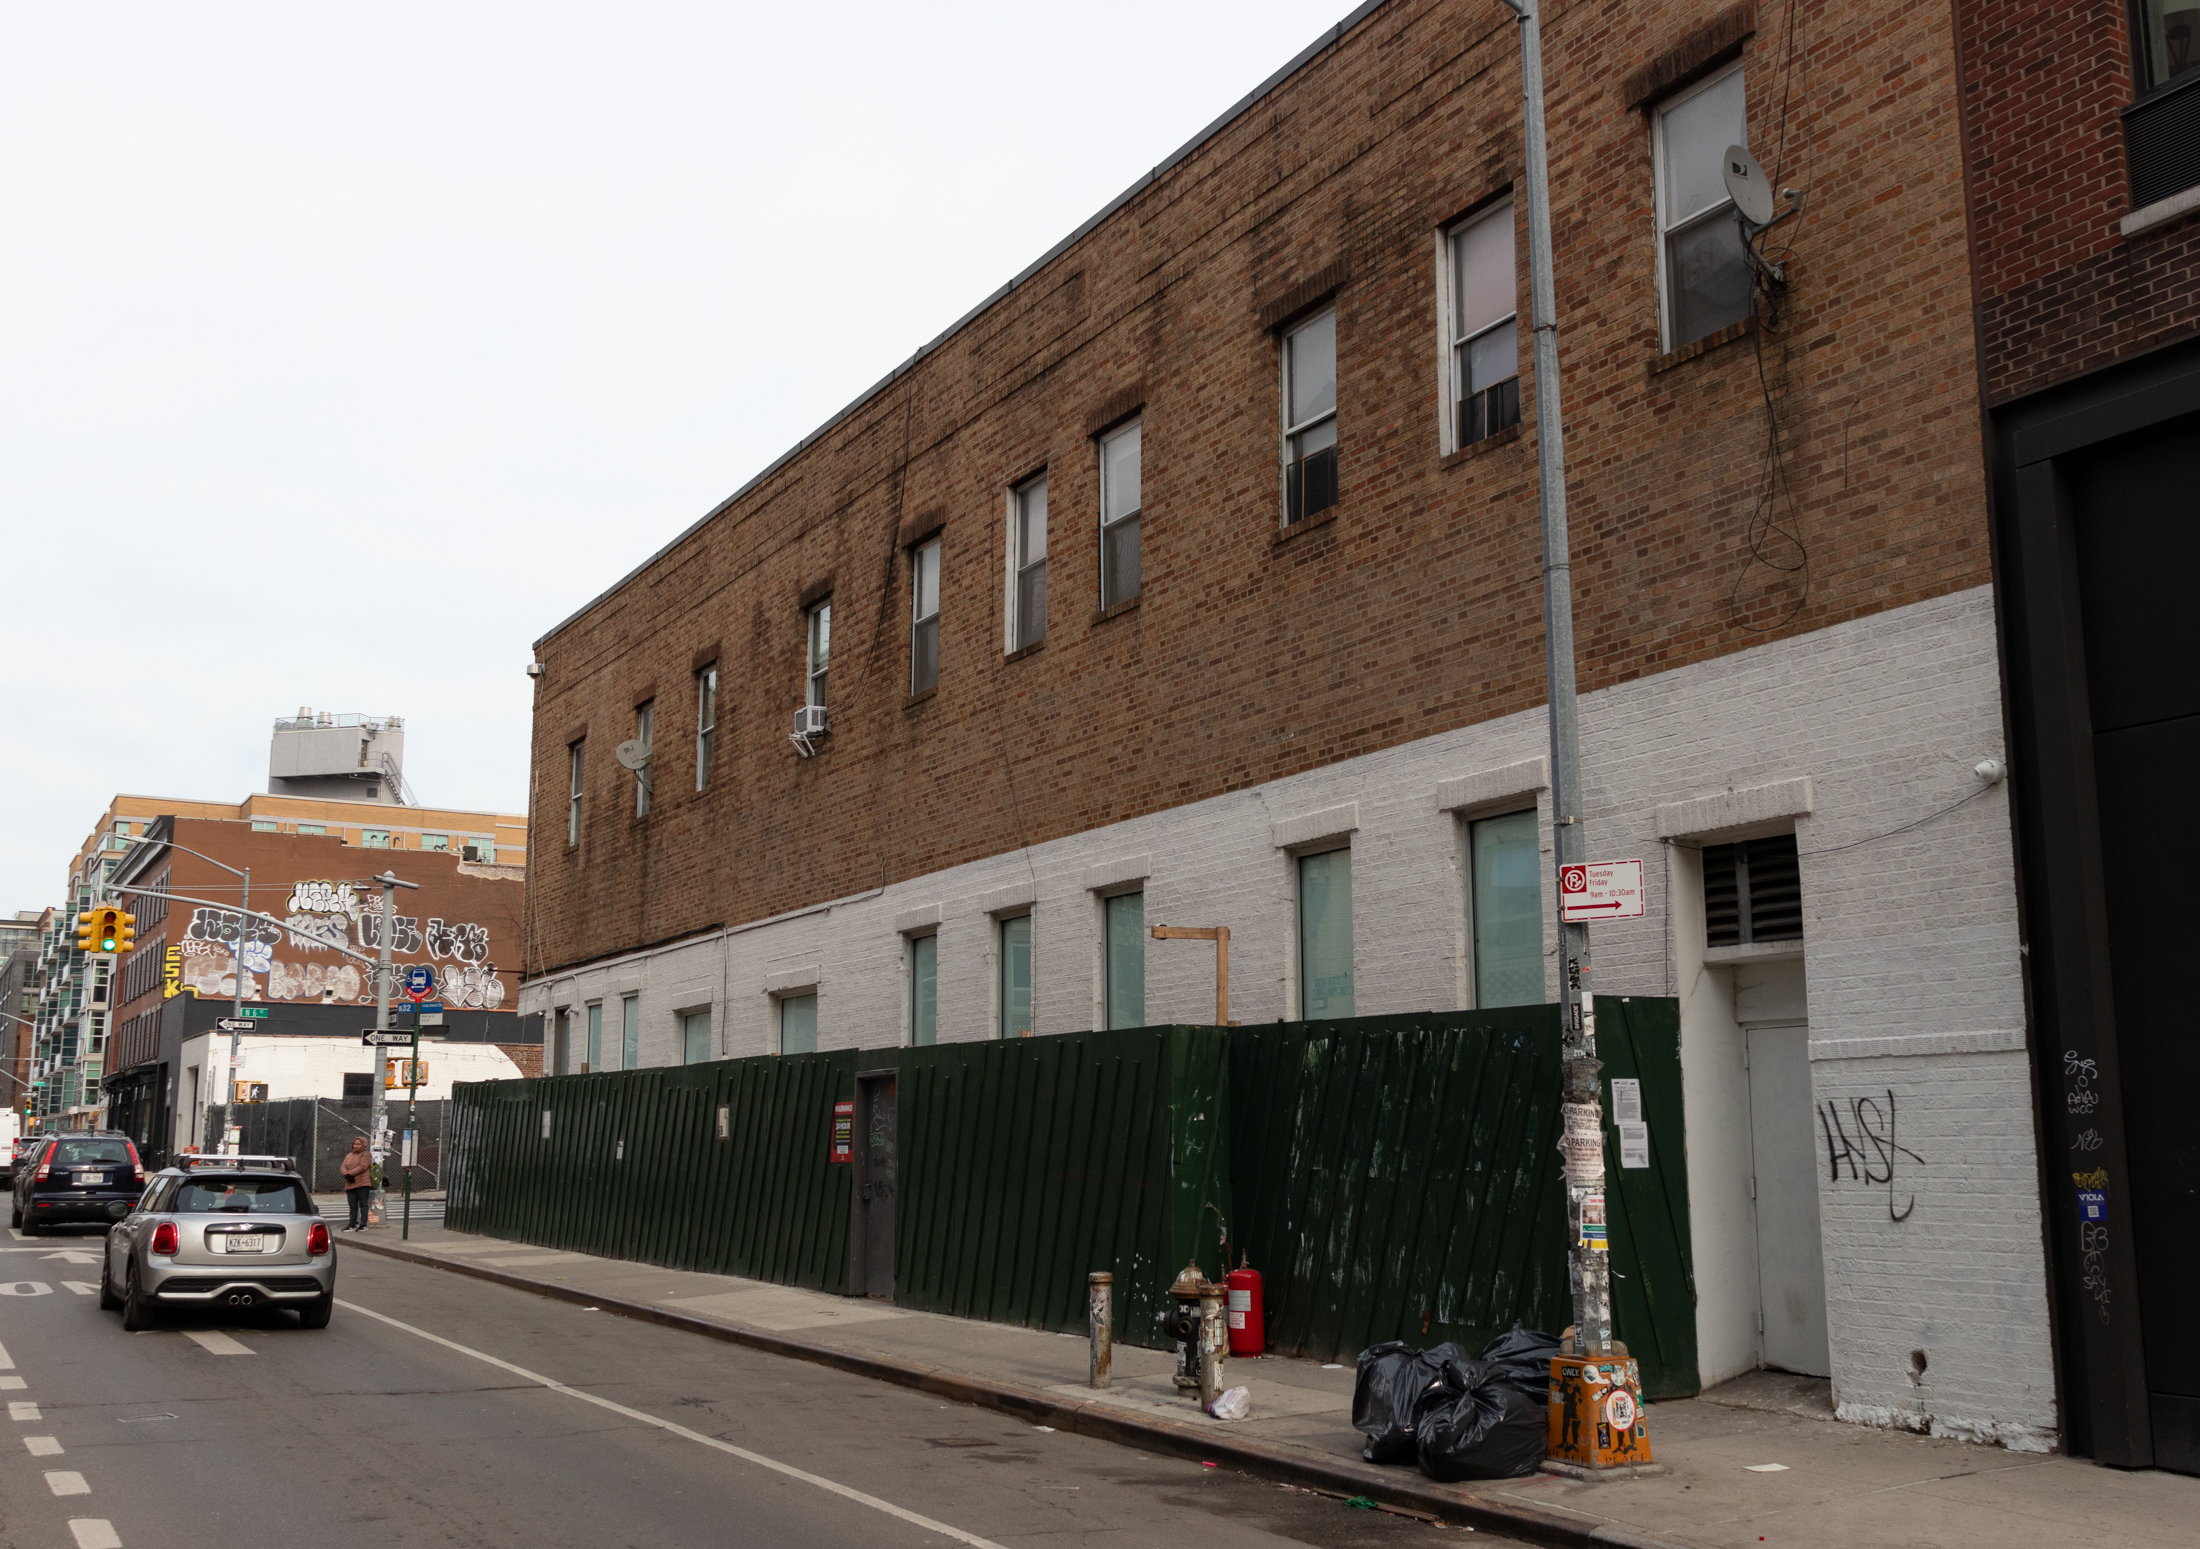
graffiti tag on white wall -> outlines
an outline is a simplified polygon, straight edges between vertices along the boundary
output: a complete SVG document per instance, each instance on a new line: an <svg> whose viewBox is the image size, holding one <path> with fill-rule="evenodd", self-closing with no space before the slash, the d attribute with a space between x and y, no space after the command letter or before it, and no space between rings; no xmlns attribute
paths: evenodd
<svg viewBox="0 0 2200 1549"><path fill-rule="evenodd" d="M291 913L340 914L349 919L357 919L362 911L362 904L352 884L327 881L298 882L294 887L287 908Z"/></svg>
<svg viewBox="0 0 2200 1549"><path fill-rule="evenodd" d="M255 942L271 946L280 939L283 930L270 922L256 919L247 921L237 912L214 908L200 907L195 909L187 931L188 938L209 942L233 943L238 939L241 923L247 943Z"/></svg>
<svg viewBox="0 0 2200 1549"><path fill-rule="evenodd" d="M430 918L427 936L427 950L432 958L452 958L462 963L477 964L485 961L489 946L488 929L478 924L445 921L439 918Z"/></svg>
<svg viewBox="0 0 2200 1549"><path fill-rule="evenodd" d="M391 918L391 948L394 953L418 953L421 947L418 917L393 916ZM382 943L383 918L379 913L367 912L359 916L358 931L360 946L370 950L378 950Z"/></svg>

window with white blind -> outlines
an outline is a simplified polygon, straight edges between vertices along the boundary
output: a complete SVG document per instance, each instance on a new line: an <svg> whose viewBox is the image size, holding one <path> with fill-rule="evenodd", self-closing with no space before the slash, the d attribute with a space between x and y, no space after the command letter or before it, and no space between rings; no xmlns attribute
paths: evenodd
<svg viewBox="0 0 2200 1549"><path fill-rule="evenodd" d="M1104 609L1136 597L1140 590L1141 464L1142 424L1135 420L1108 433L1100 442L1100 605Z"/></svg>
<svg viewBox="0 0 2200 1549"><path fill-rule="evenodd" d="M1007 648L1011 653L1039 643L1046 633L1047 479L1043 474L1016 488L1010 496L1009 581Z"/></svg>
<svg viewBox="0 0 2200 1549"><path fill-rule="evenodd" d="M941 539L935 537L911 551L911 694L922 693L937 686L939 671L939 634Z"/></svg>
<svg viewBox="0 0 2200 1549"><path fill-rule="evenodd" d="M1336 315L1333 307L1296 326L1284 337L1282 350L1284 419L1283 432L1285 485L1284 522L1288 526L1335 506L1339 499L1337 410Z"/></svg>
<svg viewBox="0 0 2200 1549"><path fill-rule="evenodd" d="M1658 107L1654 121L1657 224L1665 350L1675 351L1751 314L1755 283L1723 177L1727 147L1748 144L1743 70L1739 62Z"/></svg>
<svg viewBox="0 0 2200 1549"><path fill-rule="evenodd" d="M1453 227L1445 236L1445 299L1450 444L1445 451L1459 450L1520 422L1514 204L1508 200Z"/></svg>
<svg viewBox="0 0 2200 1549"><path fill-rule="evenodd" d="M700 792L707 787L711 766L715 731L718 667L714 664L697 672L697 724L695 758L695 789Z"/></svg>

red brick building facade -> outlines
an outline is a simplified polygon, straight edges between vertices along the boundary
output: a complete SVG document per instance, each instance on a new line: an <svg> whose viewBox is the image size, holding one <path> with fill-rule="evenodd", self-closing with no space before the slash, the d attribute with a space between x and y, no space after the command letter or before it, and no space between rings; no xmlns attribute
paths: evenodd
<svg viewBox="0 0 2200 1549"><path fill-rule="evenodd" d="M1517 1004L1553 984L1542 607L1516 24L1495 0L1394 0L1362 7L967 317L539 643L523 1011L547 1013L552 1070L1207 1019L1212 959L1143 948L1143 921L1231 925L1233 1015L1245 1021ZM1648 916L1597 929L1597 987L1679 1000L1700 1368L1706 1384L1762 1364L1832 1376L1843 1417L2041 1449L2061 1441L2008 795L1977 305L1956 25L1948 7L1674 0L1623 7L1548 5L1544 39L1588 829L1593 854L1644 859ZM1822 1114L1899 1097L1914 1154L1937 1158L1931 1202L1906 1215L1813 1149ZM1736 140L1764 162L1785 218L1762 235L1755 282L1718 171ZM1760 875L1763 934L1721 911ZM1757 1183L1779 1173L1796 1207L1760 1216ZM791 743L801 705L830 724ZM1136 583L1118 546L1135 518ZM1771 877L1792 879L1775 929Z"/></svg>

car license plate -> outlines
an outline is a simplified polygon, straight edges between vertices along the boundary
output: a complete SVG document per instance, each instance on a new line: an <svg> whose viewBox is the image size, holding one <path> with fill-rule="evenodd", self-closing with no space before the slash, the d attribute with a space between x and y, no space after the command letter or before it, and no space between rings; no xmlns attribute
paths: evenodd
<svg viewBox="0 0 2200 1549"><path fill-rule="evenodd" d="M263 1251L264 1240L261 1235L239 1235L228 1236L225 1241L225 1251L232 1254L249 1252L256 1253Z"/></svg>
<svg viewBox="0 0 2200 1549"><path fill-rule="evenodd" d="M76 1186L94 1186L103 1185L106 1181L106 1175L102 1172L88 1172L80 1171L73 1174L73 1181Z"/></svg>

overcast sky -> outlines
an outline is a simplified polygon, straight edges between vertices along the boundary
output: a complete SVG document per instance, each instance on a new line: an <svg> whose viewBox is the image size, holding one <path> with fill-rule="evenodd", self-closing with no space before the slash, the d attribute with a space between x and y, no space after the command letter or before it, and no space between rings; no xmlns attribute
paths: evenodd
<svg viewBox="0 0 2200 1549"><path fill-rule="evenodd" d="M0 660L0 914L59 901L73 851L116 791L233 801L263 788L272 718L304 706L407 717L407 778L429 804L522 811L526 797L530 644L969 309L1347 13L1351 0L1110 0L1093 5L438 4L115 4L0 7Z"/></svg>

